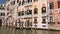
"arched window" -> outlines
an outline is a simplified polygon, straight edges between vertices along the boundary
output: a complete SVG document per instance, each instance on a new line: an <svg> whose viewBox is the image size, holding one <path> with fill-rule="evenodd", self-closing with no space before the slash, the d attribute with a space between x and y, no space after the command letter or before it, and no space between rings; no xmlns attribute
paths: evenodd
<svg viewBox="0 0 60 34"><path fill-rule="evenodd" d="M46 13L46 7L42 7L42 13Z"/></svg>
<svg viewBox="0 0 60 34"><path fill-rule="evenodd" d="M27 15L32 14L32 10L27 10Z"/></svg>
<svg viewBox="0 0 60 34"><path fill-rule="evenodd" d="M36 7L34 10L34 14L37 14L38 13L38 9Z"/></svg>
<svg viewBox="0 0 60 34"><path fill-rule="evenodd" d="M22 11L22 15L24 15L24 11Z"/></svg>

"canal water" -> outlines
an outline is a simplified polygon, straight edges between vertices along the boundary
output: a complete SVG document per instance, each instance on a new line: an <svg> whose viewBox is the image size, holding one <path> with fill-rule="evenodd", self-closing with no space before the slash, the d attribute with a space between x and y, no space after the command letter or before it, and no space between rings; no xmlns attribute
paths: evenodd
<svg viewBox="0 0 60 34"><path fill-rule="evenodd" d="M5 27L3 28L4 27L0 27L0 34L60 34L60 31L53 31L41 30L29 30L25 29L21 30L23 29L18 29Z"/></svg>

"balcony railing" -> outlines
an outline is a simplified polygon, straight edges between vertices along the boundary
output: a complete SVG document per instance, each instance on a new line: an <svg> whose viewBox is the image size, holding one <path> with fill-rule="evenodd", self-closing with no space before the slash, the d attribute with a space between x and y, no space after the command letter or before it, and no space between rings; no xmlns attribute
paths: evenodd
<svg viewBox="0 0 60 34"><path fill-rule="evenodd" d="M38 17L38 14L34 14L34 17Z"/></svg>
<svg viewBox="0 0 60 34"><path fill-rule="evenodd" d="M53 9L49 9L48 12L48 14L53 14L54 12L54 10Z"/></svg>
<svg viewBox="0 0 60 34"><path fill-rule="evenodd" d="M10 0L13 1L15 0Z"/></svg>
<svg viewBox="0 0 60 34"><path fill-rule="evenodd" d="M46 13L42 13L42 16L47 16L47 14Z"/></svg>
<svg viewBox="0 0 60 34"><path fill-rule="evenodd" d="M24 18L31 17L33 16L31 15L24 15Z"/></svg>
<svg viewBox="0 0 60 34"><path fill-rule="evenodd" d="M22 15L17 18L29 18L33 16L34 17L38 17L38 14L33 14L35 15L30 14L28 15Z"/></svg>
<svg viewBox="0 0 60 34"><path fill-rule="evenodd" d="M24 16L18 16L18 18L24 18Z"/></svg>
<svg viewBox="0 0 60 34"><path fill-rule="evenodd" d="M47 26L47 24L42 24L42 28L46 28Z"/></svg>
<svg viewBox="0 0 60 34"><path fill-rule="evenodd" d="M28 18L33 16L31 15L24 15L22 16L18 16L18 18Z"/></svg>
<svg viewBox="0 0 60 34"><path fill-rule="evenodd" d="M48 10L48 14L53 14L54 12L54 10L58 10L58 14L60 14L60 8L56 9L50 9Z"/></svg>
<svg viewBox="0 0 60 34"><path fill-rule="evenodd" d="M0 10L0 14L1 13L5 12L5 10Z"/></svg>
<svg viewBox="0 0 60 34"><path fill-rule="evenodd" d="M25 7L26 6L32 5L32 2L28 2L30 3L25 3Z"/></svg>

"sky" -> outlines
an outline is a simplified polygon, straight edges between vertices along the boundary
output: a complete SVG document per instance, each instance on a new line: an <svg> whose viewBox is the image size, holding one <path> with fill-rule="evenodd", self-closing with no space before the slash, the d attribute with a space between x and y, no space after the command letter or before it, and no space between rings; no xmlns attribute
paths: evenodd
<svg viewBox="0 0 60 34"><path fill-rule="evenodd" d="M5 4L5 0L0 0L0 4Z"/></svg>

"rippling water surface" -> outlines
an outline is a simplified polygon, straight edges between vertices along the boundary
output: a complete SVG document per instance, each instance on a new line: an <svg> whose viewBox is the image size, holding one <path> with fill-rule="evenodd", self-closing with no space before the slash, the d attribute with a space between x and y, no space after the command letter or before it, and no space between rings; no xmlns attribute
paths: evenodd
<svg viewBox="0 0 60 34"><path fill-rule="evenodd" d="M11 28L3 27L5 28L1 27L0 28L0 34L60 34L60 31L53 31L41 30L30 30L24 29L22 30L23 29L18 29L16 30L15 28Z"/></svg>

